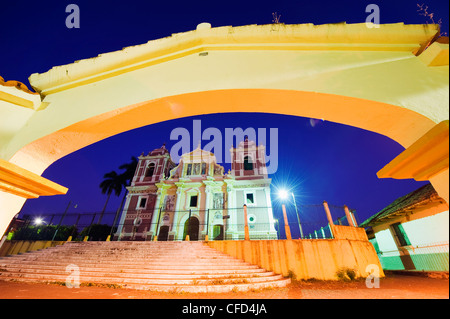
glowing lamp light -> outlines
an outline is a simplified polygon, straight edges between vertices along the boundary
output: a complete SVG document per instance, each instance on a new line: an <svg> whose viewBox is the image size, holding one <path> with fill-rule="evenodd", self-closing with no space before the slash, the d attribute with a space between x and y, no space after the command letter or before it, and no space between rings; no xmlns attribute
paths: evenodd
<svg viewBox="0 0 450 319"><path fill-rule="evenodd" d="M34 224L37 225L41 225L44 221L42 218L38 217L34 219Z"/></svg>
<svg viewBox="0 0 450 319"><path fill-rule="evenodd" d="M278 194L280 198L284 200L288 198L289 194L289 192L287 190L283 189L281 189Z"/></svg>

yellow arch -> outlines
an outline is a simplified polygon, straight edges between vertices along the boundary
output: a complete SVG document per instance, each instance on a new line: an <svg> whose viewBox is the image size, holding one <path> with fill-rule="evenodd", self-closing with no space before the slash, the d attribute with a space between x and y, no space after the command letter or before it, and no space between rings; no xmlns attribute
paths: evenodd
<svg viewBox="0 0 450 319"><path fill-rule="evenodd" d="M397 106L379 102L329 94L289 90L253 89L230 89L199 92L182 94L136 104L98 115L71 125L34 141L24 147L12 157L11 161L19 166L27 165L31 171L42 173L50 165L57 160L79 149L114 135L140 127L164 121L191 116L216 113L243 112L249 112L272 113L323 119L360 128L387 136L405 147L410 145L434 126L434 122L426 117L410 110Z"/></svg>
<svg viewBox="0 0 450 319"><path fill-rule="evenodd" d="M275 25L213 28L203 24L194 31L186 32L64 66L58 66L45 73L30 75L30 83L41 94L37 95L9 86L0 86L0 188L11 192L0 192L0 205L5 213L0 213L0 234L26 199L12 194L18 189L24 197L37 189L42 196L51 189L63 194L65 190L39 176L51 163L83 147L119 133L158 122L195 115L230 112L264 112L318 118L357 127L384 135L413 150L405 158L415 158L415 150L420 150L422 158L427 158L430 140L441 138L435 145L448 138L448 122L433 131L436 124L448 118L448 44L435 42L424 51L438 36L438 26L393 24L369 29L366 24L298 25ZM448 151L447 147L447 171L426 171L438 191L448 201L448 175ZM396 177L395 173L397 164L393 163L384 177ZM402 178L413 178L415 173L402 170ZM445 161L435 158L440 170ZM445 156L445 151L430 154L439 157ZM18 175L23 177L21 184L17 184Z"/></svg>

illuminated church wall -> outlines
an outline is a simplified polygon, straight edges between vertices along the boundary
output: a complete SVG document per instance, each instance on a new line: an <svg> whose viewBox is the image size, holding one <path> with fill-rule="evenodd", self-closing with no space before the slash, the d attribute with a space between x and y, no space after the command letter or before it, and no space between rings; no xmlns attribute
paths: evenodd
<svg viewBox="0 0 450 319"><path fill-rule="evenodd" d="M275 230L270 194L270 181L268 177L264 159L264 148L247 139L231 150L233 161L231 171L224 175L224 167L218 164L213 153L203 150L199 147L193 151L182 155L178 166L171 160L169 152L164 146L151 152L147 156L141 155L131 186L127 188L129 192L114 240L154 240L156 235L157 240L185 240L188 233L191 240L204 240L208 234L208 239L244 238L244 228L243 205L247 204L250 236L254 238L277 239L277 234Z"/></svg>

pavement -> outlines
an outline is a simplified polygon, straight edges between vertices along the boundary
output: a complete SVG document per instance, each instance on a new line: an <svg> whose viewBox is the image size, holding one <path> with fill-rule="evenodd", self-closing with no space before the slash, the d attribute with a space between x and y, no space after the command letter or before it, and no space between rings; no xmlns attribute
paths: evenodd
<svg viewBox="0 0 450 319"><path fill-rule="evenodd" d="M53 284L31 283L0 281L0 299L225 299L229 300L246 299L449 299L449 278L434 278L391 274L379 280L379 288L367 288L365 280L357 280L352 282L334 281L294 281L287 288L265 289L243 293L235 292L210 294L198 293L169 293L119 288L111 288L99 286L94 286L75 288L69 288L62 285Z"/></svg>

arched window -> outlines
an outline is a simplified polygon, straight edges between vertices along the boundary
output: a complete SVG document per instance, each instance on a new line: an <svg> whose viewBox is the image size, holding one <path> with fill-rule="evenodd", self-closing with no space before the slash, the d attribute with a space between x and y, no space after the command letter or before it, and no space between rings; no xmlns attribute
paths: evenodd
<svg viewBox="0 0 450 319"><path fill-rule="evenodd" d="M249 156L245 156L244 159L244 170L253 170L253 162L251 157Z"/></svg>
<svg viewBox="0 0 450 319"><path fill-rule="evenodd" d="M152 177L154 173L155 168L155 164L154 163L150 163L148 167L147 168L145 175L145 177Z"/></svg>

